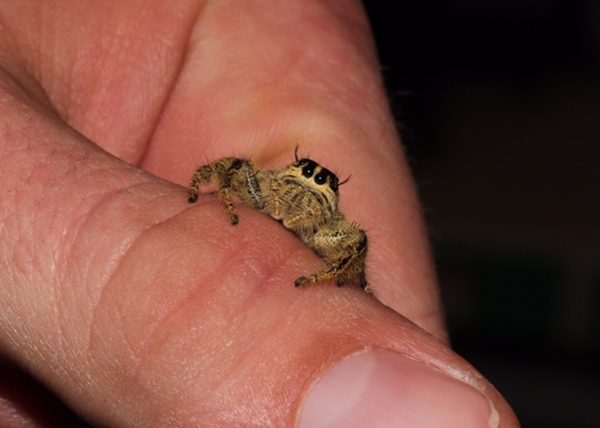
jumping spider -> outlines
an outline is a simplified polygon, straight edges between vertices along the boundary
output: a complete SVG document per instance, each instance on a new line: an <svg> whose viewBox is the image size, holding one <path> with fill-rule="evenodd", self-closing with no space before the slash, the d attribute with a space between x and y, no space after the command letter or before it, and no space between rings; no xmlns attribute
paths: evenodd
<svg viewBox="0 0 600 428"><path fill-rule="evenodd" d="M325 269L309 276L303 276L295 280L296 287L328 280L335 279L338 286L357 279L364 290L369 291L364 270L367 247L367 236L355 223L348 221L338 209L338 188L341 184L335 174L308 158L298 159L296 147L294 163L280 170L260 170L251 161L228 157L198 168L194 173L189 190L189 202L193 204L198 198L201 186L211 183L217 183L219 197L227 209L232 225L237 225L239 220L232 201L232 196L236 196L244 204L271 216L296 235L316 253L327 264Z"/></svg>

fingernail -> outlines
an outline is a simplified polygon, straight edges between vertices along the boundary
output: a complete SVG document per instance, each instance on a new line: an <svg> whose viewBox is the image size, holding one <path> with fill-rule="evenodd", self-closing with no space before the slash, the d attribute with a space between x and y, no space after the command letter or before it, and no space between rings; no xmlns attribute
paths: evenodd
<svg viewBox="0 0 600 428"><path fill-rule="evenodd" d="M310 390L301 411L299 422L301 428L367 427L454 428L496 428L498 424L496 413L488 399L474 388L468 385L391 351L377 350L351 356L332 367Z"/></svg>

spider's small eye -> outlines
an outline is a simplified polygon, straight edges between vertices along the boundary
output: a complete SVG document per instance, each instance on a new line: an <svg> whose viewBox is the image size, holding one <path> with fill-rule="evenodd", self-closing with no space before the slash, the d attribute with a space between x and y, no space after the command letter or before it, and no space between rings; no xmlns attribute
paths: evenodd
<svg viewBox="0 0 600 428"><path fill-rule="evenodd" d="M327 180L327 176L325 173L321 172L320 173L316 175L314 179L316 183L320 185L324 184Z"/></svg>
<svg viewBox="0 0 600 428"><path fill-rule="evenodd" d="M331 188L334 192L337 192L339 185L338 179L335 175L331 174L329 177L329 184Z"/></svg>

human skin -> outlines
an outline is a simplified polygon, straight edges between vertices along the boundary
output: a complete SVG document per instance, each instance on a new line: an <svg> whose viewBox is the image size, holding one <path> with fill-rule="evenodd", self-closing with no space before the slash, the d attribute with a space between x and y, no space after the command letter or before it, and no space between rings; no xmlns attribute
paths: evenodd
<svg viewBox="0 0 600 428"><path fill-rule="evenodd" d="M279 426L297 423L312 385L337 362L368 349L385 349L481 393L495 407L501 428L519 425L500 394L466 362L449 349L426 235L412 181L384 95L368 24L357 1L101 1L0 1L0 308L0 352L6 361L34 375L87 420L105 426ZM224 207L213 196L203 196L195 206L188 205L185 188L196 166L227 156L250 158L263 168L279 168L291 163L296 145L301 154L352 180L341 187L341 211L368 231L367 275L373 297L354 286L339 288L327 283L296 290L294 279L321 269L321 261L277 222L239 205L240 225L230 226ZM27 419L27 408L15 406L11 409ZM9 418L0 405L0 423Z"/></svg>

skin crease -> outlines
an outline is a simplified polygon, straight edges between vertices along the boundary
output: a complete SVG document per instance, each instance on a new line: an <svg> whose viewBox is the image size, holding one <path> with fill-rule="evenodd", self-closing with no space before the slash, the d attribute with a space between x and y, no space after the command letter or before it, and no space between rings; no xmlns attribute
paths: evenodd
<svg viewBox="0 0 600 428"><path fill-rule="evenodd" d="M91 422L108 426L229 425L242 421L259 425L291 425L307 387L334 362L366 347L393 349L432 366L455 372L489 396L500 414L501 427L519 426L509 407L493 387L448 348L427 241L412 183L385 99L367 23L359 4L353 1L323 2L315 0L253 2L143 1L66 2L0 1L0 191L0 352L7 360L33 374ZM225 210L214 197L203 196L195 207L187 205L185 188L196 166L226 156L250 157L264 168L278 168L291 163L296 144L302 156L310 156L342 177L353 176L341 189L341 211L365 228L370 239L366 271L377 301L352 285L339 289L326 283L299 291L292 286L295 277L318 270L321 262L293 236L267 217L238 205L240 225L230 227ZM27 406L14 406L27 418Z"/></svg>

